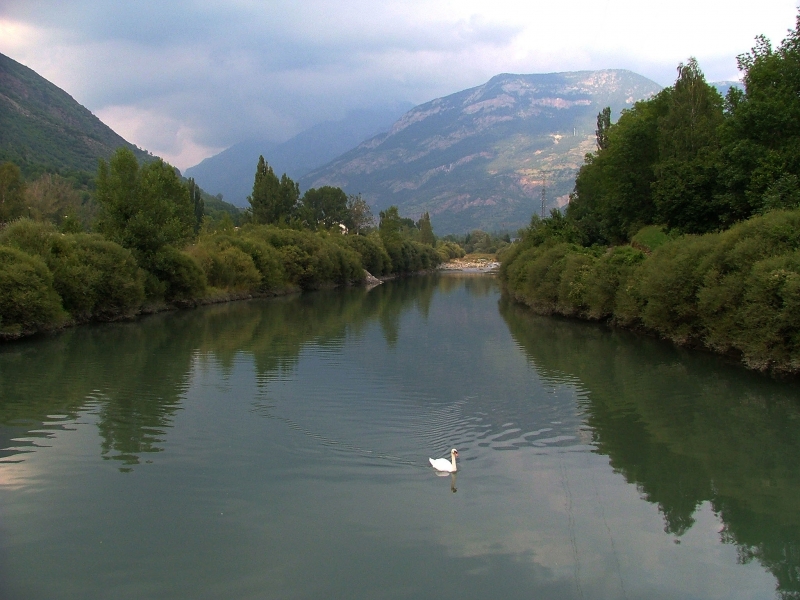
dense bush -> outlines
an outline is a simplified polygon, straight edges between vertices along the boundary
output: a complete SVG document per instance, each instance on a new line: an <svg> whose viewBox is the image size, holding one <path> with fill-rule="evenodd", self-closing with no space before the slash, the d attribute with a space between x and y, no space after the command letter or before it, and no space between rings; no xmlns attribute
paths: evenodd
<svg viewBox="0 0 800 600"><path fill-rule="evenodd" d="M206 288L206 278L202 268L192 256L171 246L163 246L153 257L147 266L149 272L157 278L158 284L153 286L151 293L154 300L159 296L169 302L185 303L193 301L202 295Z"/></svg>
<svg viewBox="0 0 800 600"><path fill-rule="evenodd" d="M592 268L588 270L583 281L584 292L582 296L585 308L585 316L592 319L602 319L607 318L615 314L621 302L620 293L627 289L631 276L638 265L645 259L645 255L642 251L626 246L621 246L610 249L597 259Z"/></svg>
<svg viewBox="0 0 800 600"><path fill-rule="evenodd" d="M289 282L298 285L303 289L312 289L333 284L346 284L363 280L364 273L359 254L332 241L329 235L324 232L317 233L267 226L249 225L242 230L245 238L260 240L276 248L282 260L283 268Z"/></svg>
<svg viewBox="0 0 800 600"><path fill-rule="evenodd" d="M370 273L375 276L381 276L391 273L392 267L391 259L388 254L379 236L375 233L368 235L357 235L337 236L331 237L334 241L347 247L357 253L361 258L361 262L364 268Z"/></svg>
<svg viewBox="0 0 800 600"><path fill-rule="evenodd" d="M649 255L628 245L612 248L597 256L597 250L572 245L553 239L537 245L522 242L504 254L501 275L506 288L514 298L527 304L539 313L571 315L610 320L620 325L641 327L678 343L703 345L717 351L740 353L746 364L754 368L796 372L800 369L800 210L770 212L741 223L722 233L682 236L665 242Z"/></svg>
<svg viewBox="0 0 800 600"><path fill-rule="evenodd" d="M144 276L130 252L117 244L106 240L97 234L61 234L51 224L34 222L28 219L21 219L6 227L0 236L0 244L13 246L42 259L52 273L52 285L63 301L63 306L75 320L83 321L95 318L104 320L127 316L137 312L144 298Z"/></svg>
<svg viewBox="0 0 800 600"><path fill-rule="evenodd" d="M239 290L254 290L260 287L262 278L253 261L252 257L233 245L224 243L220 240L212 240L199 243L189 248L186 252L195 259L203 270L208 284L216 288Z"/></svg>
<svg viewBox="0 0 800 600"><path fill-rule="evenodd" d="M7 335L21 334L57 326L65 321L66 315L61 306L61 299L52 286L52 275L43 260L38 257L29 255L18 249L0 245L0 333Z"/></svg>
<svg viewBox="0 0 800 600"><path fill-rule="evenodd" d="M443 241L439 240L436 245L436 250L439 255L441 261L444 262L456 258L462 258L466 254L464 249L458 244L452 241Z"/></svg>

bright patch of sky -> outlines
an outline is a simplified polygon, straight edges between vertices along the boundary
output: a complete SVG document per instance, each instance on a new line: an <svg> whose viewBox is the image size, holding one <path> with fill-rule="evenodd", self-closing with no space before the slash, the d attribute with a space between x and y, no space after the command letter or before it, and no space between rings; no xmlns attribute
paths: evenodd
<svg viewBox="0 0 800 600"><path fill-rule="evenodd" d="M407 0L403 2L379 0L303 0L178 0L167 3L157 0L122 3L111 0L5 0L0 5L0 51L31 68L71 94L127 139L183 169L243 139L262 138L280 142L319 122L342 118L348 110L408 102L417 104L481 84L500 72L531 73L612 68L627 68L668 86L674 81L676 65L695 55L709 80L738 79L736 56L752 48L755 36L763 33L777 44L795 24L797 0L674 0L668 3L649 3L638 0L575 0L549 3L514 0Z"/></svg>

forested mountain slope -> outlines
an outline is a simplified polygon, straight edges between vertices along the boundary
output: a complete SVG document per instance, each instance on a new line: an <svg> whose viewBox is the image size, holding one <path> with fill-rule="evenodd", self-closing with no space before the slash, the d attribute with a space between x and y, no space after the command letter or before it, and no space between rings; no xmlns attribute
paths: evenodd
<svg viewBox="0 0 800 600"><path fill-rule="evenodd" d="M98 159L108 159L117 148L122 146L131 149L140 160L148 158L149 154L125 140L64 91L25 66L0 53L0 162L12 161L26 173L34 173L41 170L61 172L77 171L95 173Z"/></svg>

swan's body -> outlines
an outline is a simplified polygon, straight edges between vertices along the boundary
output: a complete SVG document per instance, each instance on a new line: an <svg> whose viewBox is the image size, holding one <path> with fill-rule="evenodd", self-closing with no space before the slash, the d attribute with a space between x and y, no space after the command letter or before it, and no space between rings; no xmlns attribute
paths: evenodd
<svg viewBox="0 0 800 600"><path fill-rule="evenodd" d="M456 449L451 449L451 460L449 461L445 458L433 459L429 457L429 461L432 467L438 471L447 472L457 472L456 459L458 453Z"/></svg>

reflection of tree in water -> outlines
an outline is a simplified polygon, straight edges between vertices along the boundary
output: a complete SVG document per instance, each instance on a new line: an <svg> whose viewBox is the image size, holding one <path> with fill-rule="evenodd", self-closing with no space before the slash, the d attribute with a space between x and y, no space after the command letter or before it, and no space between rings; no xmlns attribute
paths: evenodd
<svg viewBox="0 0 800 600"><path fill-rule="evenodd" d="M621 332L611 332L600 326L532 315L527 309L503 300L499 308L514 338L524 348L541 376L563 381L565 376L577 377L587 394L585 410L598 452L608 455L612 466L641 491L645 499L657 504L665 519L665 532L680 536L693 526L695 509L707 501L723 523L722 542L737 544L740 561L757 560L777 578L777 590L784 598L800 598L800 394L792 386L746 372L714 356L685 351L657 341Z"/></svg>
<svg viewBox="0 0 800 600"><path fill-rule="evenodd" d="M305 344L335 347L344 343L347 333L359 334L371 321L378 320L388 344L396 343L401 313L414 307L426 315L436 287L435 277L418 277L403 281L401 286L389 282L370 291L360 288L325 291L263 301L228 303L191 311L156 315L131 323L79 327L45 339L28 340L4 346L0 352L0 443L6 444L6 457L23 451L13 438L42 436L35 432L55 428L53 415L72 421L84 410L97 410L103 458L121 461L121 470L129 470L147 454L158 452L182 402L195 361L212 361L230 374L237 354L250 354L261 378L292 370Z"/></svg>

